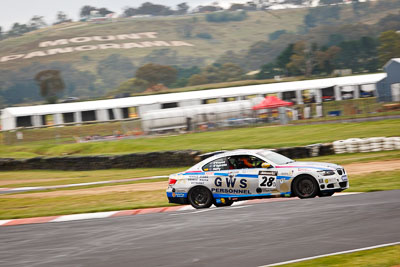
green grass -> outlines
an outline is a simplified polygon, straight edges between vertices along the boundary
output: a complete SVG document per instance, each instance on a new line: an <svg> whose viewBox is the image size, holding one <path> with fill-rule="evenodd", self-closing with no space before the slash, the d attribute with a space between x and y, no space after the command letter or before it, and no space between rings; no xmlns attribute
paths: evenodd
<svg viewBox="0 0 400 267"><path fill-rule="evenodd" d="M0 180L1 184L0 187L8 188L12 188L30 186L43 186L60 185L78 183L82 183L102 181L119 180L141 177L168 175L188 169L180 167L182 168L169 168L135 169L114 169L108 170L86 171L56 171L50 170L42 171L44 170L21 171L10 171L0 172ZM144 180L147 182L157 180ZM11 184L6 184L8 180ZM44 180L42 181L34 181L36 180Z"/></svg>
<svg viewBox="0 0 400 267"><path fill-rule="evenodd" d="M351 123L341 123L313 125L297 125L252 127L210 132L184 134L176 136L154 137L106 142L63 144L58 145L49 143L45 144L3 145L0 146L0 157L12 157L17 156L21 153L38 156L83 155L110 154L118 154L157 151L190 149L199 150L204 152L225 149L252 148L271 148L288 147L306 145L313 143L324 143L346 138L359 137L388 136L395 136L400 134L399 123L400 119L392 119L373 122Z"/></svg>
<svg viewBox="0 0 400 267"><path fill-rule="evenodd" d="M279 266L292 267L303 267L326 266L332 267L353 266L383 267L392 267L400 265L400 244L395 246L391 246L380 248L345 254L325 257L317 259L297 263L282 265Z"/></svg>
<svg viewBox="0 0 400 267"><path fill-rule="evenodd" d="M395 171L381 172L376 172L360 175L350 175L349 180L350 188L345 192L369 192L391 190L400 189L400 171L399 170Z"/></svg>
<svg viewBox="0 0 400 267"><path fill-rule="evenodd" d="M0 195L0 219L33 217L40 216L48 216L91 212L110 211L130 209L156 207L172 206L169 204L165 194L165 190L157 190L155 191L131 192L121 192L96 195L76 195L72 196L44 197L8 198Z"/></svg>

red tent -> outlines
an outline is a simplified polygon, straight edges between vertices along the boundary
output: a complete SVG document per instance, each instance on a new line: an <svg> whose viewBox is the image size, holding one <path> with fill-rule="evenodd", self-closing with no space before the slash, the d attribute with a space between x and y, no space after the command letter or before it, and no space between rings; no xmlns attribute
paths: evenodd
<svg viewBox="0 0 400 267"><path fill-rule="evenodd" d="M252 107L253 110L267 109L293 105L293 103L281 100L275 96L267 96L261 103Z"/></svg>

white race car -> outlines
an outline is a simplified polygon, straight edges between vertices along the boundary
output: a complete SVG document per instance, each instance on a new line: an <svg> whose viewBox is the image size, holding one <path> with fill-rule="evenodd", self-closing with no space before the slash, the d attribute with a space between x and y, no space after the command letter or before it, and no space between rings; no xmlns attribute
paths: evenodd
<svg viewBox="0 0 400 267"><path fill-rule="evenodd" d="M195 208L208 208L213 204L218 207L223 206L229 206L236 201L258 198L279 197L291 197L308 198L330 196L337 192L343 191L349 187L347 175L343 167L335 164L314 162L297 162L272 151L259 149L260 150L238 150L226 152L218 152L195 165L186 171L169 176L169 185L167 189L167 196L170 203L190 204Z"/></svg>

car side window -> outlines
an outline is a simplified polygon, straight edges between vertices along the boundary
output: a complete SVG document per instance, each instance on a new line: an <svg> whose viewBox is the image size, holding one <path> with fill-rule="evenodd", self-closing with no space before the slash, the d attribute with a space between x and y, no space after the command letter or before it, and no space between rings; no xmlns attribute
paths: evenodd
<svg viewBox="0 0 400 267"><path fill-rule="evenodd" d="M203 171L214 171L227 170L229 169L229 165L227 160L226 157L223 157L210 162L203 166Z"/></svg>
<svg viewBox="0 0 400 267"><path fill-rule="evenodd" d="M265 162L257 157L250 155L234 155L236 156L232 156L228 157L228 161L230 166L233 166L233 169L242 169L257 168L261 168L262 164Z"/></svg>

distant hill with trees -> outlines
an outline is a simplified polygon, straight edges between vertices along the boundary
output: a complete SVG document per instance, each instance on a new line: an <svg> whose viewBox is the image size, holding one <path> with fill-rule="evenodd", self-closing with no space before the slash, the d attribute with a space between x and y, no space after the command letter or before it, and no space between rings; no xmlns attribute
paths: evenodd
<svg viewBox="0 0 400 267"><path fill-rule="evenodd" d="M161 88L175 88L203 84L242 80L251 77L244 74L251 71L260 70L256 78L262 79L271 78L277 75L284 76L302 75L306 76L331 75L334 69L352 69L354 73L377 72L389 57L399 57L400 0L381 0L380 1L331 6L329 1L325 1L327 6L311 8L276 10L261 10L256 6L241 6L237 4L223 11L214 6L199 7L196 14L187 14L189 7L184 3L172 8L149 3L136 7L128 7L123 11L126 17L94 22L71 22L67 15L61 11L57 13L57 24L46 27L43 18L36 16L26 24L16 24L7 32L0 28L0 69L0 103L2 107L9 105L44 101L45 97L40 94L39 84L35 81L36 74L46 70L56 70L63 79L63 90L58 93L60 97L74 96L83 99L112 96L122 92L126 94L141 93L152 87ZM106 16L114 11L85 5L81 10L82 18L94 13ZM144 32L157 33L155 38L134 39L134 34L127 40L125 35ZM170 45L175 41L184 42L189 45L176 46ZM151 71L156 72L157 76L151 76ZM125 40L115 38L121 35ZM15 60L7 57L15 55Z"/></svg>

